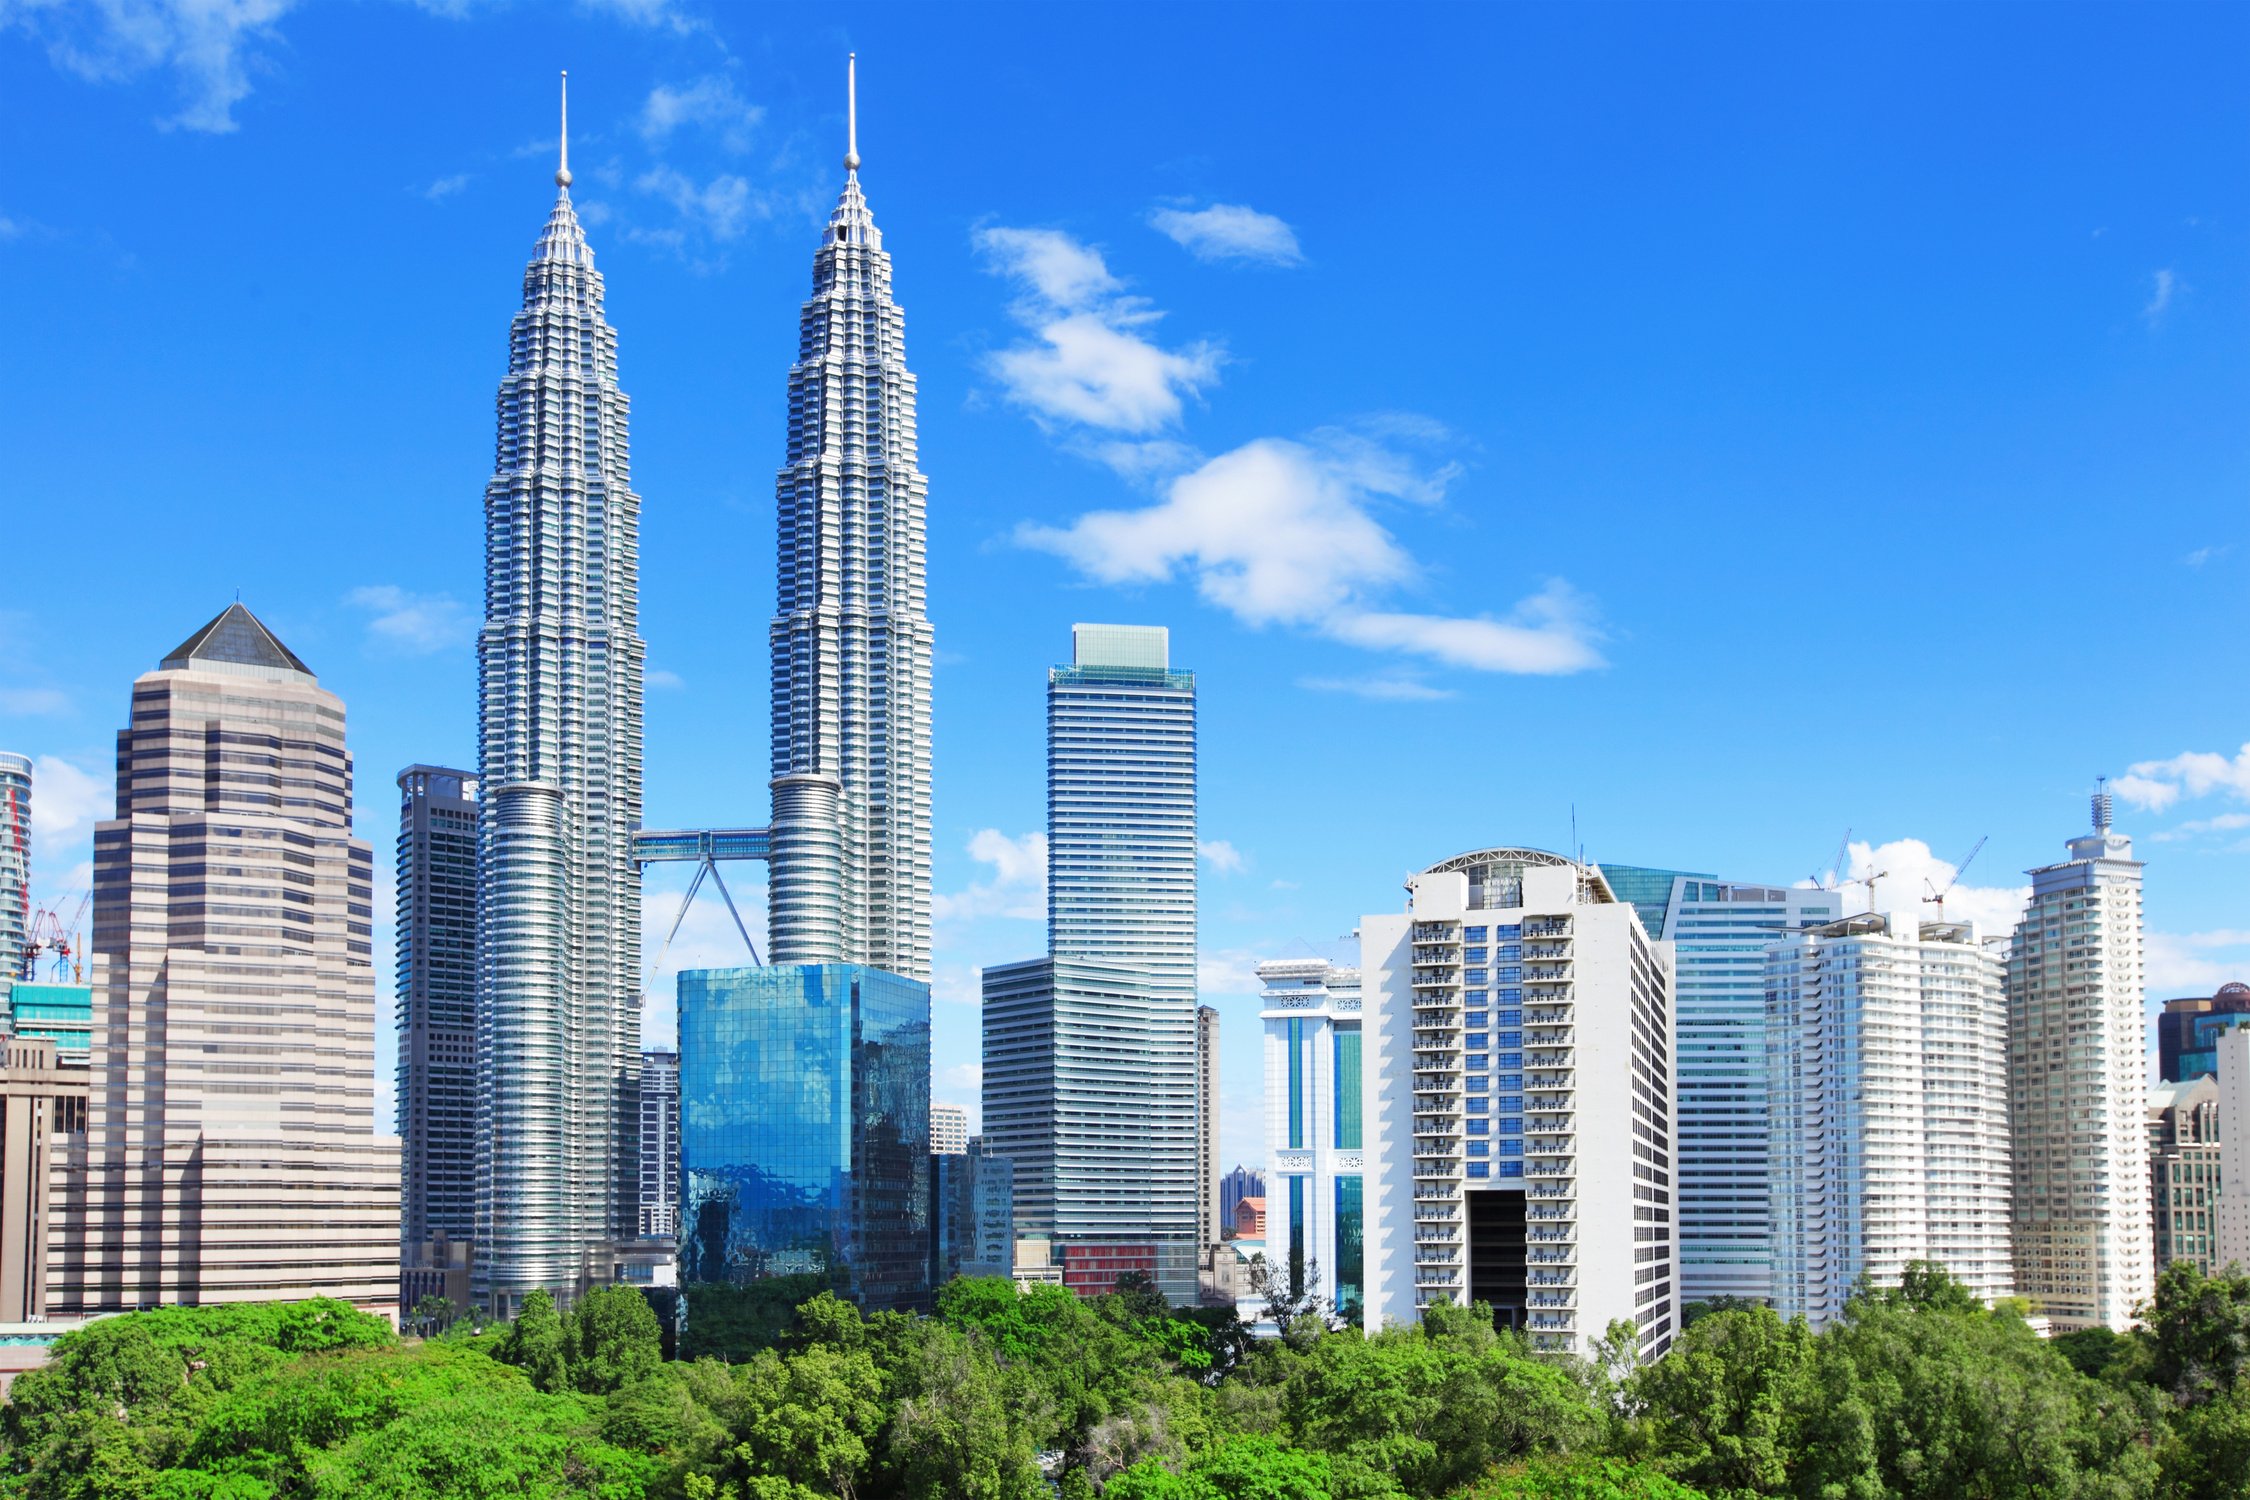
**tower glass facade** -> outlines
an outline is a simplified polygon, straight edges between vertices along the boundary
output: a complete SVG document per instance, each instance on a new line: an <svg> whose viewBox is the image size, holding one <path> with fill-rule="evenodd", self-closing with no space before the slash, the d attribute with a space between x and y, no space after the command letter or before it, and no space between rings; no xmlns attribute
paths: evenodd
<svg viewBox="0 0 2250 1500"><path fill-rule="evenodd" d="M1357 1322L1365 1313L1364 1091L1360 978L1358 970L1314 958L1262 962L1257 971L1263 987L1261 1019L1265 1035L1265 1097L1268 1102L1267 1162L1284 1186L1268 1199L1267 1241L1272 1262L1301 1277L1308 1262L1318 1263L1320 1297L1341 1317Z"/></svg>
<svg viewBox="0 0 2250 1500"><path fill-rule="evenodd" d="M1681 1297L1684 1303L1729 1296L1767 1302L1772 1297L1768 1141L1771 1122L1766 1091L1765 951L1770 944L1812 923L1824 923L1842 915L1838 892L1736 883L1684 872L1605 864L1601 870L1621 899L1633 902L1649 934L1672 944L1676 963Z"/></svg>
<svg viewBox="0 0 2250 1500"><path fill-rule="evenodd" d="M770 629L772 689L772 839L769 957L778 965L851 961L920 980L929 977L931 891L930 712L932 633L926 614L926 480L917 467L916 381L905 365L903 313L892 297L891 262L858 183L855 150L844 190L814 260L813 295L803 306L797 359L790 371L787 455L777 481L778 558L777 605Z"/></svg>
<svg viewBox="0 0 2250 1500"><path fill-rule="evenodd" d="M2068 840L2069 860L2032 870L2033 898L2015 932L2007 963L2007 1026L2014 1155L2015 1289L2061 1332L2101 1325L2123 1332L2154 1288L2146 1108L2142 870L2129 839L2111 828L2108 796L2096 795L2091 834Z"/></svg>
<svg viewBox="0 0 2250 1500"><path fill-rule="evenodd" d="M397 1091L403 1154L401 1244L419 1245L441 1230L452 1240L469 1240L474 1229L476 1138L475 980L477 807L475 778L469 772L417 764L400 773L400 826L396 850L395 1008L398 1028Z"/></svg>
<svg viewBox="0 0 2250 1500"><path fill-rule="evenodd" d="M638 499L629 485L628 402L617 381L617 336L603 315L604 286L571 202L567 170L523 281L523 305L511 324L508 371L499 388L496 468L486 488L485 620L478 641L480 701L476 1023L478 1102L475 1234L478 1297L498 1315L511 1315L529 1290L546 1287L568 1300L588 1280L609 1280L607 1244L634 1231L638 1199L633 1103L639 1054L640 893L630 840L641 822L644 646L638 634Z"/></svg>
<svg viewBox="0 0 2250 1500"><path fill-rule="evenodd" d="M931 1265L930 1000L927 984L855 964L684 971L679 978L681 1125L681 1274L693 1312L693 1283L752 1281L779 1275L817 1275L869 1311L927 1306Z"/></svg>

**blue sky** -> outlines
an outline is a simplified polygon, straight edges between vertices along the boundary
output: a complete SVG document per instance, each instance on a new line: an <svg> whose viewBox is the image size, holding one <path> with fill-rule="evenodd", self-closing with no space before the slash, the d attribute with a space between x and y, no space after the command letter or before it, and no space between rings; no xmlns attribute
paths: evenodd
<svg viewBox="0 0 2250 1500"><path fill-rule="evenodd" d="M363 832L387 859L396 769L469 756L482 505L508 318L552 191L556 70L573 73L573 160L632 399L650 666L647 817L653 825L763 822L773 510L786 373L819 225L841 183L844 52L861 53L863 183L896 261L931 487L931 612L937 629L938 1095L975 1105L976 967L1040 951L1043 675L1079 619L1163 623L1202 686L1205 990L1225 1014L1226 1156L1258 1157L1254 961L1329 946L1422 865L1491 842L1567 847L1573 816L1590 857L1789 882L1827 869L1848 826L1889 907L1989 834L1956 902L2004 921L2025 868L2060 856L2097 774L2127 779L2121 820L2148 859L2152 994L2193 993L2250 969L2250 733L2239 645L2250 433L2250 14L2237 7L802 7L245 2L220 19L155 0L78 7L0 0L0 744L41 758L40 892L79 886L131 678L240 591L349 704ZM665 966L740 956L710 904L693 911ZM652 958L682 882L651 881ZM670 1028L669 974L657 975L650 1030Z"/></svg>

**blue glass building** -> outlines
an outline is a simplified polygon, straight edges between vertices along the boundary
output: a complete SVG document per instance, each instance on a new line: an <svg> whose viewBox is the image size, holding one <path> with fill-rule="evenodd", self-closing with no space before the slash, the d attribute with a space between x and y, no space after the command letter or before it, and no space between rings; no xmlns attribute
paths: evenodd
<svg viewBox="0 0 2250 1500"><path fill-rule="evenodd" d="M930 1299L930 992L928 984L852 963L684 971L678 976L682 1283L746 1282L779 1275L822 1274L838 1294L869 1310L927 1307Z"/></svg>
<svg viewBox="0 0 2250 1500"><path fill-rule="evenodd" d="M84 985L19 981L12 986L9 1014L12 1033L26 1037L43 1037L53 1041L61 1055L81 1061L89 1055L92 1026L92 988Z"/></svg>

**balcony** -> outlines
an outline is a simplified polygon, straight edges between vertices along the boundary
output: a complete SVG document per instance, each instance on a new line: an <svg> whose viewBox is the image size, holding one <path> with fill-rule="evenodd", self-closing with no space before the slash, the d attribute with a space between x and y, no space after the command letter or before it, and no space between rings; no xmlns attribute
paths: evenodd
<svg viewBox="0 0 2250 1500"><path fill-rule="evenodd" d="M1561 1223L1575 1221L1575 1207L1567 1203L1533 1203L1526 1210L1527 1219L1534 1222Z"/></svg>
<svg viewBox="0 0 2250 1500"><path fill-rule="evenodd" d="M1527 920L1522 925L1522 937L1526 940L1561 937L1568 938L1572 930L1569 918L1546 917Z"/></svg>
<svg viewBox="0 0 2250 1500"><path fill-rule="evenodd" d="M1416 966L1410 982L1415 990L1434 989L1454 990L1459 987L1458 970L1451 968L1425 968Z"/></svg>
<svg viewBox="0 0 2250 1500"><path fill-rule="evenodd" d="M1566 1273L1533 1271L1528 1274L1527 1279L1529 1285L1538 1287L1557 1288L1571 1288L1574 1282L1574 1277Z"/></svg>
<svg viewBox="0 0 2250 1500"><path fill-rule="evenodd" d="M1527 1296L1527 1305L1533 1308L1552 1309L1570 1309L1574 1304L1574 1299L1567 1294L1548 1292L1534 1292Z"/></svg>
<svg viewBox="0 0 2250 1500"><path fill-rule="evenodd" d="M1562 1228L1533 1228L1526 1231L1528 1240L1536 1244L1573 1244L1575 1237L1573 1230Z"/></svg>

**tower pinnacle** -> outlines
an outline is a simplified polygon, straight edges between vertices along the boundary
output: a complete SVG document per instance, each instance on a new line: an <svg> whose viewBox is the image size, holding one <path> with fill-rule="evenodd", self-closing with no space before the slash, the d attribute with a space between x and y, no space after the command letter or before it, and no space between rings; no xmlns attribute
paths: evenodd
<svg viewBox="0 0 2250 1500"><path fill-rule="evenodd" d="M568 167L567 75L567 69L561 73L561 128L560 161L555 180L558 186L567 189L574 179Z"/></svg>
<svg viewBox="0 0 2250 1500"><path fill-rule="evenodd" d="M847 170L856 172L861 163L856 144L856 52L848 54L847 75L847 126L848 132L847 153L844 160Z"/></svg>

